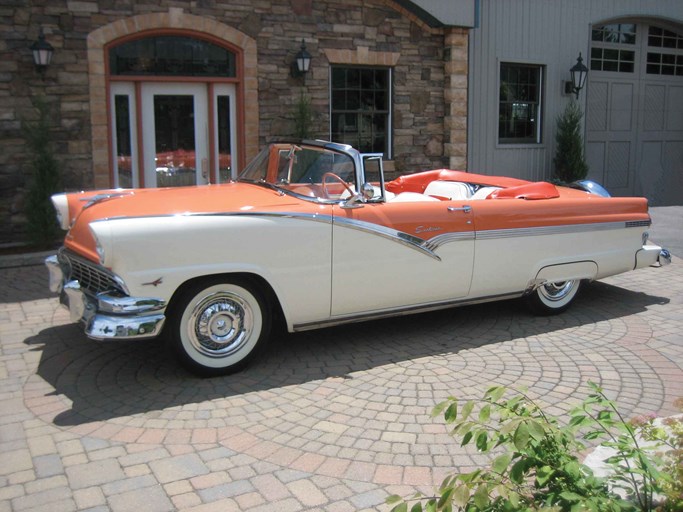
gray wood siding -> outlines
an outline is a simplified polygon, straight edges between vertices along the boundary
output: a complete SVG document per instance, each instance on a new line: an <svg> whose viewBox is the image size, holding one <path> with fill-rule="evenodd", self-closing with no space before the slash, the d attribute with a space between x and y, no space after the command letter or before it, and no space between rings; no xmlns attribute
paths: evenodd
<svg viewBox="0 0 683 512"><path fill-rule="evenodd" d="M507 175L533 180L548 179L552 175L556 118L571 98L563 93L563 83L570 79L569 68L575 64L580 51L583 55L585 64L589 65L591 25L623 17L668 20L683 24L683 1L678 0L531 0L481 0L479 26L470 31L468 106L469 113L468 132L468 171L497 175ZM500 62L514 62L544 65L544 80L542 106L542 132L540 144L514 145L498 144L498 103ZM579 100L582 110L586 111L586 91L582 89Z"/></svg>

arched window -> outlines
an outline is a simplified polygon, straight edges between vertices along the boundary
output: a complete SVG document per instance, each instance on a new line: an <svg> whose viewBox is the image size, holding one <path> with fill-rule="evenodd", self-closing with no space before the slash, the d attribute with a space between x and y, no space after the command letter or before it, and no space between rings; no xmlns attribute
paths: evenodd
<svg viewBox="0 0 683 512"><path fill-rule="evenodd" d="M166 76L204 77L236 77L236 61L234 53L225 48L204 40L182 36L168 35L163 35L134 40L123 43L110 49L109 53L110 75L134 75L143 76L147 75Z"/></svg>

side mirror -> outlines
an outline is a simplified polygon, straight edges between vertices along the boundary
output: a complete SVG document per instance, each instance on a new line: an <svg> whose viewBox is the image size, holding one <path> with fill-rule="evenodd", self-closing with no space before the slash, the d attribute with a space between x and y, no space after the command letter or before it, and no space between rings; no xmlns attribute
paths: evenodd
<svg viewBox="0 0 683 512"><path fill-rule="evenodd" d="M367 182L362 185L361 190L361 194L363 198L367 201L371 200L374 198L375 194L375 190L373 186L369 183L368 184Z"/></svg>

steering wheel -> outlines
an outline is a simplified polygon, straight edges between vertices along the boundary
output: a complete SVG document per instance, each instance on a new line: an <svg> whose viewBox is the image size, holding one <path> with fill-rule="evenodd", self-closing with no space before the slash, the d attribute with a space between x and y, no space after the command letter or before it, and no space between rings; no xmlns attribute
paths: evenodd
<svg viewBox="0 0 683 512"><path fill-rule="evenodd" d="M326 172L322 177L322 190L325 197L329 199L331 198L329 193L327 189L327 178L330 177L342 184L344 188L348 191L351 196L355 195L353 191L350 187L342 178L335 174L331 172Z"/></svg>

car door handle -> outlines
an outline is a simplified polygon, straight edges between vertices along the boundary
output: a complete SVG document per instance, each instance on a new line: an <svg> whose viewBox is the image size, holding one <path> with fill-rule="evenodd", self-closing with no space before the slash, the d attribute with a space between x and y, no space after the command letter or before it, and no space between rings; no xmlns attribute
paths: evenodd
<svg viewBox="0 0 683 512"><path fill-rule="evenodd" d="M470 213L472 208L468 205L466 205L462 207L454 207L450 206L446 209L450 212L458 211L462 211L466 213Z"/></svg>

